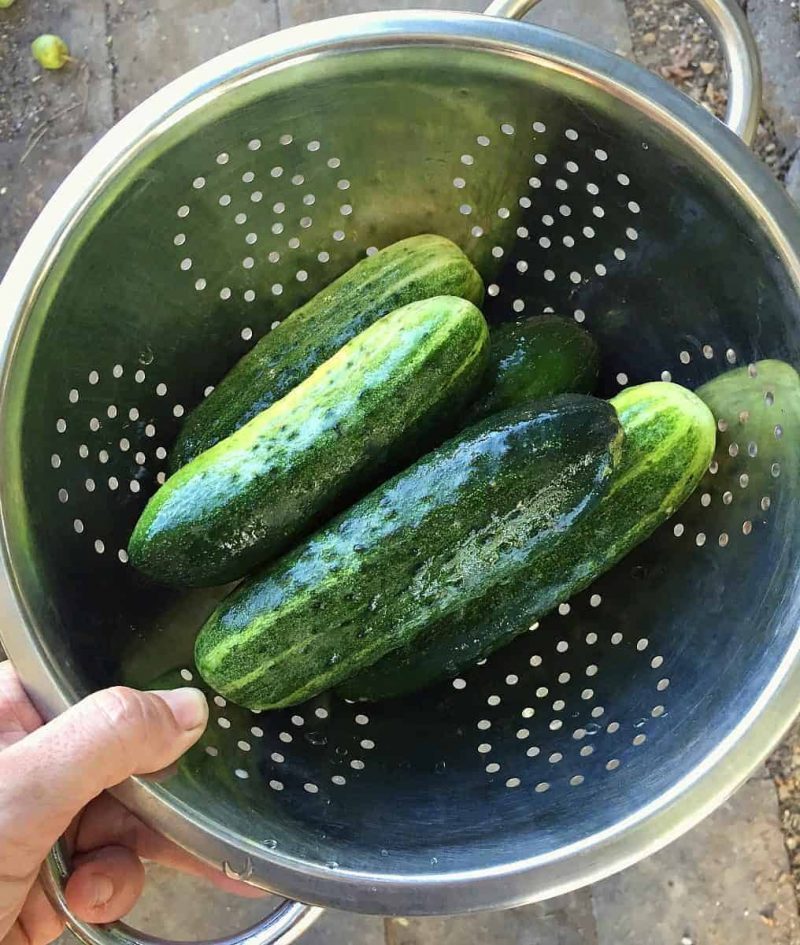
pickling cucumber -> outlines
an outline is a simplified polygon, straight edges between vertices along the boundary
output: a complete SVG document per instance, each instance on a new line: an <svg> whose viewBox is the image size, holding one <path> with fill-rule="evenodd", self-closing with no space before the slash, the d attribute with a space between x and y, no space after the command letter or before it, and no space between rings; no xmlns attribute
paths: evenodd
<svg viewBox="0 0 800 945"><path fill-rule="evenodd" d="M395 243L364 259L304 304L264 337L226 375L207 398L188 415L169 455L169 468L171 473L237 430L289 392L351 339L389 312L415 301L444 295L461 297L481 306L485 291L481 277L461 250L448 239L427 233Z"/></svg>
<svg viewBox="0 0 800 945"><path fill-rule="evenodd" d="M336 685L391 651L410 647L433 624L489 597L502 597L541 556L550 554L601 498L619 458L622 436L616 412L607 402L578 395L566 395L488 418L431 452L332 521L287 556L248 579L225 599L200 631L195 648L196 666L207 683L230 701L255 710L295 704Z"/></svg>
<svg viewBox="0 0 800 945"><path fill-rule="evenodd" d="M474 395L485 369L488 330L483 316L471 302L448 295L410 304L379 320L343 347L289 394L175 473L149 501L129 541L129 556L134 566L160 582L191 586L217 585L239 578L260 564L275 557L343 505L407 459L410 445L421 443Z"/></svg>
<svg viewBox="0 0 800 945"><path fill-rule="evenodd" d="M514 583L498 587L477 604L468 602L419 634L412 646L400 647L339 687L339 694L350 699L374 700L402 695L458 673L527 630L532 623L605 572L671 516L695 489L713 457L716 433L714 416L695 394L678 385L656 382L626 389L610 402L617 412L625 435L620 466L599 506L564 532L559 542L531 562Z"/></svg>
<svg viewBox="0 0 800 945"><path fill-rule="evenodd" d="M573 320L545 314L504 323L491 328L489 360L484 390L470 412L470 417L475 419L544 397L566 392L591 393L596 385L599 367L599 353L595 340Z"/></svg>

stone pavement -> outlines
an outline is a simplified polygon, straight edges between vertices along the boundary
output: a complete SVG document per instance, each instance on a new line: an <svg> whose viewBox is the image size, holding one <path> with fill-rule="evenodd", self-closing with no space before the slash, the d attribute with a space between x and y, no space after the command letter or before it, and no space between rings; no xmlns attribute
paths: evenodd
<svg viewBox="0 0 800 945"><path fill-rule="evenodd" d="M335 912L326 913L303 939L304 945L796 945L800 940L796 901L780 828L774 786L766 776L759 775L746 784L730 801L688 835L642 863L592 887L547 902L503 912L439 919L381 919ZM227 934L258 921L272 901L237 901L193 880L153 867L145 896L130 917L131 923L155 935L185 939Z"/></svg>
<svg viewBox="0 0 800 945"><path fill-rule="evenodd" d="M800 204L800 5L797 0L748 0L747 14L762 54L762 69L764 76L764 104L775 124L776 133L791 162L786 179L786 187L791 196Z"/></svg>
<svg viewBox="0 0 800 945"><path fill-rule="evenodd" d="M775 123L777 135L783 144L792 154L800 148L800 11L796 0L749 0L747 11L749 20L762 53L762 67L764 74L764 99L765 105Z"/></svg>
<svg viewBox="0 0 800 945"><path fill-rule="evenodd" d="M394 0L74 0L19 0L13 8L0 14L0 274L30 223L59 182L104 130L152 91L195 64L262 33L314 19L359 10L431 5L480 11L485 0ZM774 785L762 770L729 802L693 832L654 857L616 877L557 900L507 912L448 919L386 920L328 912L303 940L310 945L472 945L621 945L628 942L656 945L791 945L800 941L795 895L787 864ZM131 917L131 923L158 936L181 939L206 938L234 931L256 921L269 904L229 898L190 879L153 868L146 895ZM532 19L576 34L626 55L631 48L623 0L554 0L538 7ZM41 74L26 52L31 38L44 31L64 35L81 64L58 74Z"/></svg>

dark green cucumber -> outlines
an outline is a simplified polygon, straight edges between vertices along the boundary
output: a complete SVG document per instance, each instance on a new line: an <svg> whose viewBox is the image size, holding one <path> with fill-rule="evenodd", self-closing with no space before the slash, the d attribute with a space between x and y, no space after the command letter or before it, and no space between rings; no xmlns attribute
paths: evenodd
<svg viewBox="0 0 800 945"><path fill-rule="evenodd" d="M541 315L504 323L491 329L489 362L484 390L469 415L474 419L560 393L591 393L596 386L599 367L599 352L594 339L574 321L552 315Z"/></svg>
<svg viewBox="0 0 800 945"><path fill-rule="evenodd" d="M424 442L441 423L473 397L484 373L489 333L483 316L470 301L444 296L410 304L376 322L342 348L296 388L229 437L184 466L168 480L148 503L129 542L129 555L133 565L162 583L193 586L214 585L234 580L285 551L297 539L408 456L409 444Z"/></svg>
<svg viewBox="0 0 800 945"><path fill-rule="evenodd" d="M414 642L414 646L397 649L339 687L339 693L349 699L375 700L406 694L447 676L455 675L528 629L530 624L583 588L644 540L690 496L708 467L715 444L715 420L698 396L677 385L657 382L625 390L611 401L618 413L625 437L621 463L602 501L594 510L565 530L558 543L535 558L514 583L498 589L476 606L470 602L437 623L433 623Z"/></svg>
<svg viewBox="0 0 800 945"><path fill-rule="evenodd" d="M620 452L621 430L613 407L602 401L576 395L554 398L533 408L520 408L489 418L430 453L332 521L289 555L247 580L222 603L198 634L194 658L206 683L232 701L254 710L295 704L333 686L396 648L413 643L429 624L515 580L517 574L600 500Z"/></svg>
<svg viewBox="0 0 800 945"><path fill-rule="evenodd" d="M459 248L446 238L426 234L402 240L359 262L289 316L277 328L263 337L228 373L209 396L188 415L170 453L169 466L171 473L231 434L288 393L351 339L388 313L417 300L445 295L462 297L481 307L485 291L480 275Z"/></svg>

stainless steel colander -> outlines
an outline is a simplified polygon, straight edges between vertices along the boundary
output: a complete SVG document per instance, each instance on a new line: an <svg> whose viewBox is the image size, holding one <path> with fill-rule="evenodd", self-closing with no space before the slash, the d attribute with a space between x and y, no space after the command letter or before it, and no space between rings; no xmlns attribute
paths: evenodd
<svg viewBox="0 0 800 945"><path fill-rule="evenodd" d="M563 35L495 16L401 13L343 18L261 39L201 67L152 97L108 134L72 173L32 229L2 285L0 316L7 331L0 395L0 497L6 577L1 591L3 641L34 697L49 715L108 683L147 685L167 675L197 683L191 661L192 637L222 592L178 593L150 584L127 564L124 547L142 506L164 477L164 459L183 416L251 345L302 301L375 247L427 230L460 242L487 277L489 319L554 310L586 324L603 348L603 393L663 376L694 388L722 372L769 357L800 363L800 219L785 197L735 135L705 111L634 65ZM718 805L773 746L793 715L800 695L798 551L800 547L800 415L752 367L736 397L721 410L718 454L696 496L661 531L608 575L481 666L415 698L362 707L323 696L292 710L255 715L213 698L209 732L171 778L125 784L118 795L147 821L220 868L303 902L373 913L442 914L509 906L557 894L607 875L667 843ZM704 0L701 5L726 42L731 83L730 125L747 139L755 127L759 95L754 48L735 0ZM289 941L316 913L289 903L250 936L261 942ZM73 923L85 940L138 940L125 927L97 930ZM529 1L496 4L491 13L521 16Z"/></svg>

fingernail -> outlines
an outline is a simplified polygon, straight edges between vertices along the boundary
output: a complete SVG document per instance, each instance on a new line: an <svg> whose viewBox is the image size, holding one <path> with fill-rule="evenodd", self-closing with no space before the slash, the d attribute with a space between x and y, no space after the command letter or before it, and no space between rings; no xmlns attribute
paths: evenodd
<svg viewBox="0 0 800 945"><path fill-rule="evenodd" d="M170 690L158 690L154 691L169 707L178 725L188 732L206 725L208 717L208 705L204 694L198 689L189 687Z"/></svg>
<svg viewBox="0 0 800 945"><path fill-rule="evenodd" d="M106 905L111 899L114 893L114 886L112 881L107 876L99 875L93 875L91 882L91 906L96 908Z"/></svg>

